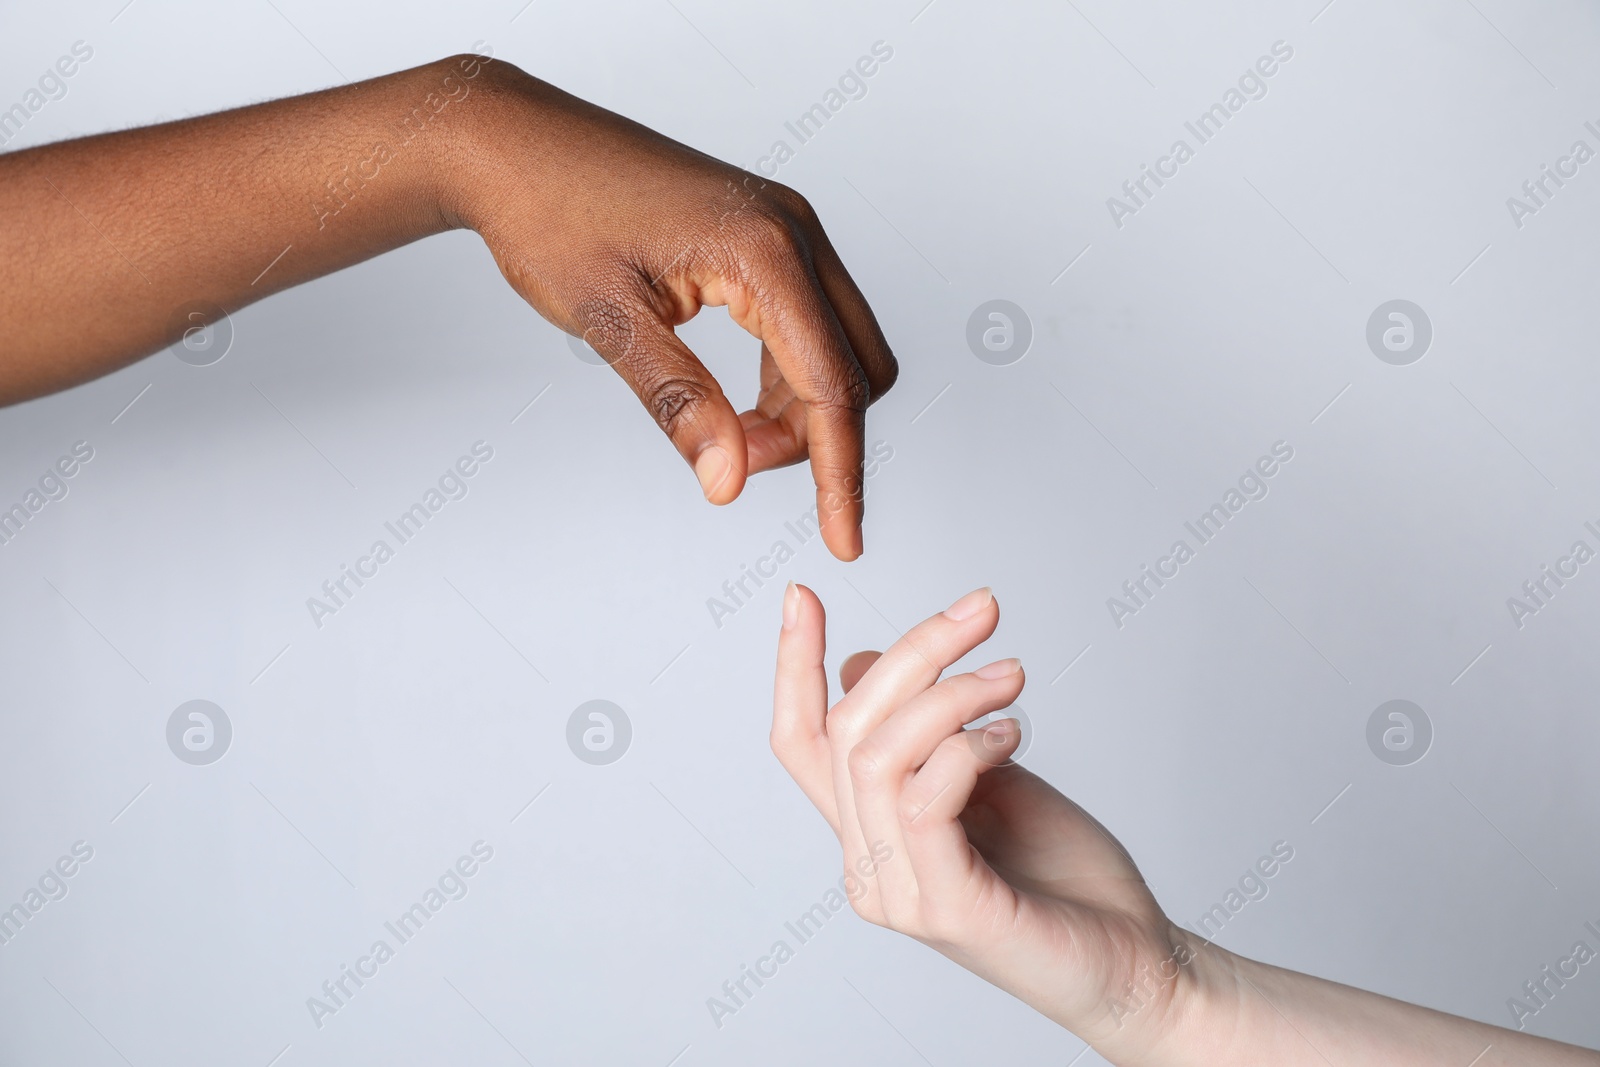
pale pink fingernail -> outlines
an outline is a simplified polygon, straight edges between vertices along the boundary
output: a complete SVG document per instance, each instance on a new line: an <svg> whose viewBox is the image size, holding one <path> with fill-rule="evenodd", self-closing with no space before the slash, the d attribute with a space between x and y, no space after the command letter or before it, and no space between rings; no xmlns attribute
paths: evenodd
<svg viewBox="0 0 1600 1067"><path fill-rule="evenodd" d="M995 722L987 726L984 731L986 739L991 743L997 746L1004 743L1009 738L1016 726L1016 720L1004 719Z"/></svg>
<svg viewBox="0 0 1600 1067"><path fill-rule="evenodd" d="M733 467L728 452L720 446L713 445L703 450L694 462L694 469L705 496L710 499L732 473Z"/></svg>
<svg viewBox="0 0 1600 1067"><path fill-rule="evenodd" d="M784 630L793 629L798 622L800 602L798 589L794 582L790 581L787 586L783 601L782 614L782 626Z"/></svg>
<svg viewBox="0 0 1600 1067"><path fill-rule="evenodd" d="M958 621L969 619L985 608L993 599L991 587L983 587L964 596L945 610L944 614L951 619Z"/></svg>
<svg viewBox="0 0 1600 1067"><path fill-rule="evenodd" d="M1009 658L991 663L973 672L976 677L986 680L999 680L1013 675L1022 668L1020 659L1014 658Z"/></svg>

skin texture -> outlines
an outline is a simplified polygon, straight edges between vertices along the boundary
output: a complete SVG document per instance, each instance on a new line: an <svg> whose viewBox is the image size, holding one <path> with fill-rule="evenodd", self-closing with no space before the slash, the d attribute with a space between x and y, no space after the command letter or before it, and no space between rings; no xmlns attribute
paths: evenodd
<svg viewBox="0 0 1600 1067"><path fill-rule="evenodd" d="M893 384L897 366L875 318L802 197L568 95L508 65L470 54L338 89L170 124L86 138L0 156L0 187L8 222L0 231L0 404L15 403L90 380L172 343L188 329L253 301L429 235L464 226L480 233L507 280L546 320L589 341L635 391L717 504L734 500L750 473L810 459L825 542L843 560L859 556L865 408ZM1015 723L967 735L961 725L1012 703L1025 681L1013 659L940 682L940 673L994 632L999 607L985 589L916 628L887 653L856 656L844 667L845 697L829 710L822 605L809 590L791 586L784 607L773 733L773 750L839 835L862 917L914 936L1078 1033L1118 1065L1600 1064L1597 1054L1449 1016L1234 956L1174 926L1160 909L1125 850L1085 811L1007 758L1020 740ZM672 331L706 306L722 306L761 343L761 389L754 409L736 414L719 385Z"/></svg>
<svg viewBox="0 0 1600 1067"><path fill-rule="evenodd" d="M839 837L856 912L869 921L910 935L1025 1002L1091 1044L1107 1060L1122 1067L1184 1067L1219 1064L1271 1067L1390 1067L1397 1064L1449 1067L1571 1067L1600 1065L1600 1053L1466 1020L1234 955L1171 923L1125 850L1093 816L1009 758L1021 738L1015 719L968 731L964 725L1013 703L1026 681L1018 660L1004 660L940 680L947 668L994 634L999 606L988 589L975 591L908 632L887 653L856 653L841 668L844 697L829 707L823 606L812 590L791 584L785 596L779 645L772 738L773 752Z"/></svg>
<svg viewBox="0 0 1600 1067"><path fill-rule="evenodd" d="M866 408L895 382L897 365L877 321L804 198L787 188L734 168L484 56L462 55L366 82L188 120L68 141L0 156L0 197L8 211L0 236L0 405L24 401L98 377L173 343L189 330L266 296L441 231L464 227L479 232L509 283L548 321L590 343L627 382L694 471L708 500L723 505L738 497L749 474L810 459L824 540L837 558L851 560L862 552L862 459ZM705 306L721 306L761 343L760 391L753 409L737 413L716 381L673 332Z"/></svg>

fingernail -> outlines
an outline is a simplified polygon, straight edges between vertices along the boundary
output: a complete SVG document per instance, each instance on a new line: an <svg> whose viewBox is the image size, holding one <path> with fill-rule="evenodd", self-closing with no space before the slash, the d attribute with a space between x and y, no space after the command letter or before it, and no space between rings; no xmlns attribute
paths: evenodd
<svg viewBox="0 0 1600 1067"><path fill-rule="evenodd" d="M1020 658L1008 658L989 664L974 671L976 677L986 680L999 680L1015 674L1021 669Z"/></svg>
<svg viewBox="0 0 1600 1067"><path fill-rule="evenodd" d="M793 629L798 621L800 602L798 590L794 582L789 581L783 598L782 617L782 629L787 630Z"/></svg>
<svg viewBox="0 0 1600 1067"><path fill-rule="evenodd" d="M947 617L957 621L969 619L985 608L993 599L991 587L985 587L968 594L961 598L948 608L944 613Z"/></svg>
<svg viewBox="0 0 1600 1067"><path fill-rule="evenodd" d="M694 461L694 470L708 501L732 472L733 468L728 452L720 446L713 445L704 449Z"/></svg>
<svg viewBox="0 0 1600 1067"><path fill-rule="evenodd" d="M1004 719L995 722L985 727L984 732L986 738L989 742L997 745L1002 743L1008 739L1016 725L1016 720Z"/></svg>

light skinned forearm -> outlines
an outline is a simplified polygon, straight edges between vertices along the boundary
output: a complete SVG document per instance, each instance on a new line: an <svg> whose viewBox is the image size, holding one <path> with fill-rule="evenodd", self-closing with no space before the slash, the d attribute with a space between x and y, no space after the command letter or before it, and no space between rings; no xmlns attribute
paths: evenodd
<svg viewBox="0 0 1600 1067"><path fill-rule="evenodd" d="M449 185L468 154L462 152L495 64L479 56L460 56L365 82L192 119L72 140L0 155L0 199L7 204L8 220L0 235L0 406L91 379L169 344L196 322L184 310L209 304L231 311L262 297L460 224L451 214Z"/></svg>
<svg viewBox="0 0 1600 1067"><path fill-rule="evenodd" d="M1197 954L1185 993L1192 999L1175 1015L1176 1027L1151 1053L1124 1067L1192 1067L1220 1064L1257 1067L1389 1067L1400 1064L1430 1067L1594 1067L1600 1064L1600 1052L1477 1022L1241 957L1210 944Z"/></svg>

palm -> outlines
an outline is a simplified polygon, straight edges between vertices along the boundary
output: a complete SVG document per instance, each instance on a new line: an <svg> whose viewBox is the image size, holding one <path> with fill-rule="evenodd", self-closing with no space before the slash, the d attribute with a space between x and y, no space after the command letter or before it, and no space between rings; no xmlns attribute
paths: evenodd
<svg viewBox="0 0 1600 1067"><path fill-rule="evenodd" d="M1015 763L985 773L960 818L970 843L984 862L976 867L979 883L976 896L977 926L997 931L998 938L967 947L960 953L973 968L996 973L995 984L1010 985L998 975L1023 973L1043 977L1058 1021L1110 1019L1125 1011L1141 1010L1162 997L1145 994L1134 999L1127 986L1149 975L1174 972L1170 925L1125 849L1095 819L1040 778ZM1146 979L1141 985L1157 990L1165 984Z"/></svg>
<svg viewBox="0 0 1600 1067"><path fill-rule="evenodd" d="M1129 1050L1168 1019L1192 939L1168 922L1126 851L1084 810L1008 757L1015 750L1021 732L1001 719L978 732L962 728L1014 703L1026 681L1018 660L999 661L971 673L939 678L948 667L994 632L999 612L988 589L975 591L904 635L887 653L857 652L839 667L846 698L828 709L822 607L810 589L790 588L780 646L773 734L773 749L839 835L849 870L876 874L850 903L862 917L917 938L1095 1044ZM1141 1025L1119 1034L1133 1014ZM878 853L878 845L890 845L890 862Z"/></svg>

